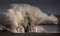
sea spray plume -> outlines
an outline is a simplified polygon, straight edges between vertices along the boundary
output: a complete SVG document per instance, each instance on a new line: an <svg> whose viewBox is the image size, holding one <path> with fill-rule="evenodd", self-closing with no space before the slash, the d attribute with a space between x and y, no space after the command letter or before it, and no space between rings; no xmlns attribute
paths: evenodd
<svg viewBox="0 0 60 36"><path fill-rule="evenodd" d="M39 21L41 22L37 21L37 24L58 24L58 17L57 19L54 15L50 15L49 17L44 18L41 20Z"/></svg>
<svg viewBox="0 0 60 36"><path fill-rule="evenodd" d="M41 11L40 8L32 5L29 5L29 4L11 4L11 8L7 9L7 12L3 12L1 15L3 15L3 17L1 17L1 19L2 21L1 22L2 24L1 25L5 26L5 28L9 29L9 31L13 32L13 33L25 33L25 28L27 28L29 22L30 23L30 25L35 25L35 24L39 24L42 23L42 22L45 21L46 18L46 22L47 20L50 21L50 20L48 20L48 17L49 19L52 19L52 18L49 18L50 16L49 16L45 13ZM56 17L53 18L56 19L56 20L54 20L55 21L58 22L58 21L56 21L56 20L58 20L58 19L56 19ZM51 22L51 23L55 23L55 22ZM10 27L7 27L7 26L10 26ZM51 21L53 21L53 20L51 20ZM44 19L44 20L43 19ZM43 21L42 20L43 20ZM42 21L42 22L41 22Z"/></svg>

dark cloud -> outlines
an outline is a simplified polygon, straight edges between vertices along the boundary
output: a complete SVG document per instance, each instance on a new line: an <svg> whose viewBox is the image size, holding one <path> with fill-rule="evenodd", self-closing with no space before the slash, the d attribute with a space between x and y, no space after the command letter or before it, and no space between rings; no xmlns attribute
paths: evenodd
<svg viewBox="0 0 60 36"><path fill-rule="evenodd" d="M60 14L60 0L0 0L0 12L2 8L3 11L3 9L8 8L11 3L24 3L34 5L40 7L42 11L43 11L49 14Z"/></svg>

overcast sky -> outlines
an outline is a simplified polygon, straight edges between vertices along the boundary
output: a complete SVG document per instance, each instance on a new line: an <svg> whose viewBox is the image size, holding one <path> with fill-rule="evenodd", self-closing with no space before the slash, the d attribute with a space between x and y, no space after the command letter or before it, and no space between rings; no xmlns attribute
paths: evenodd
<svg viewBox="0 0 60 36"><path fill-rule="evenodd" d="M38 7L40 7L41 10L49 14L53 14L57 15L58 14L59 16L60 12L60 0L0 0L0 12L4 10L9 7L10 4L15 3L24 3L34 5Z"/></svg>

